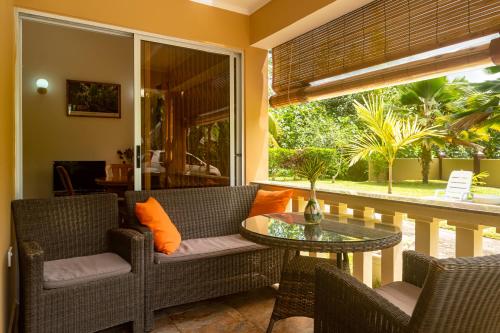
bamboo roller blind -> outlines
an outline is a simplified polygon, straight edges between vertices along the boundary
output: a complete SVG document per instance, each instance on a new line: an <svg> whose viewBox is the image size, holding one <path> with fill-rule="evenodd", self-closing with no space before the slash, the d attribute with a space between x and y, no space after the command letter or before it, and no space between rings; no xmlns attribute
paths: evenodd
<svg viewBox="0 0 500 333"><path fill-rule="evenodd" d="M277 95L271 97L271 105L276 106L289 104L299 101L304 98L292 93L304 90L311 82L413 55L494 33L500 31L500 0L376 0L356 10L274 48L272 52L273 60L273 89Z"/></svg>

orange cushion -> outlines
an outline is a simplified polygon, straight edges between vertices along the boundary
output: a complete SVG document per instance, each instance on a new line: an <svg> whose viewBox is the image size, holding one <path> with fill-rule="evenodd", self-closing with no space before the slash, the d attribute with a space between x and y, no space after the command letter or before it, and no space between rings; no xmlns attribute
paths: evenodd
<svg viewBox="0 0 500 333"><path fill-rule="evenodd" d="M175 252L179 248L181 241L181 236L177 229L163 208L157 200L151 197L146 202L142 203L136 203L135 212L139 222L152 230L154 239L154 243L156 251L168 254Z"/></svg>
<svg viewBox="0 0 500 333"><path fill-rule="evenodd" d="M285 211L287 206L290 199L293 194L293 190L273 191L258 190L257 194L252 206L249 216L250 217L258 215L274 213L281 213Z"/></svg>

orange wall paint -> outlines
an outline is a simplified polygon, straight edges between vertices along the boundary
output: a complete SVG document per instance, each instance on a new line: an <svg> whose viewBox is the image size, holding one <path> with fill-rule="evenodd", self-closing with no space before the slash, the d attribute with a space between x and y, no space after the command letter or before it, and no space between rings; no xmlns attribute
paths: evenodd
<svg viewBox="0 0 500 333"><path fill-rule="evenodd" d="M8 313L7 296L10 292L7 283L7 276L9 272L7 268L6 256L6 252L10 243L10 202L13 197L14 144L13 131L14 107L14 99L13 78L14 70L13 13L12 0L2 0L0 3L0 21L2 24L0 30L0 184L2 184L0 190L0 331L6 331L8 323Z"/></svg>
<svg viewBox="0 0 500 333"><path fill-rule="evenodd" d="M233 47L238 47L242 48L249 45L249 17L239 14L185 0L87 0L83 1L73 0L14 0L14 5L19 7L99 22L175 37Z"/></svg>
<svg viewBox="0 0 500 333"><path fill-rule="evenodd" d="M250 16L250 43L253 44L285 28L289 25L322 8L337 0L310 0L304 1L276 0L272 0Z"/></svg>
<svg viewBox="0 0 500 333"><path fill-rule="evenodd" d="M246 152L246 180L249 181L268 178L268 118L267 114L268 104L268 72L267 51L255 48L247 48L245 55L246 59L245 70L246 79L245 85L246 97L245 132ZM253 112L250 110L263 110L260 112Z"/></svg>

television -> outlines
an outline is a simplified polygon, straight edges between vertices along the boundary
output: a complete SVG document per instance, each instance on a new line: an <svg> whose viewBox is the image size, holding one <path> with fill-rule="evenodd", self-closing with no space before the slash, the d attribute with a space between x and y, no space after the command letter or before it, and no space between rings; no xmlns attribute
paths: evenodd
<svg viewBox="0 0 500 333"><path fill-rule="evenodd" d="M102 178L106 177L106 161L53 161L53 190L55 194L66 191L63 184L56 169L57 166L63 166L68 173L75 192L79 194L102 192L103 190L95 181L96 178Z"/></svg>

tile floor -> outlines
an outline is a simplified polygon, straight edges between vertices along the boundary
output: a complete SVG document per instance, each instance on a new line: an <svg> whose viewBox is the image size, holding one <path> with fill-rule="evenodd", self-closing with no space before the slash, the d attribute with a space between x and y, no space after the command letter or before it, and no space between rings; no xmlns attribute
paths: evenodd
<svg viewBox="0 0 500 333"><path fill-rule="evenodd" d="M156 316L154 333L190 333L194 332L207 333L258 333L265 332L271 314L274 301L275 290L271 288L263 288L257 290L219 298L212 300L165 309L157 312ZM273 333L293 333L297 332L306 333L313 332L313 320L309 318L297 317L276 322Z"/></svg>
<svg viewBox="0 0 500 333"><path fill-rule="evenodd" d="M274 302L275 289L269 287L215 299L160 310L155 313L155 328L152 333L264 333L267 327ZM294 317L279 321L274 326L273 333L313 333L313 320L305 317Z"/></svg>

